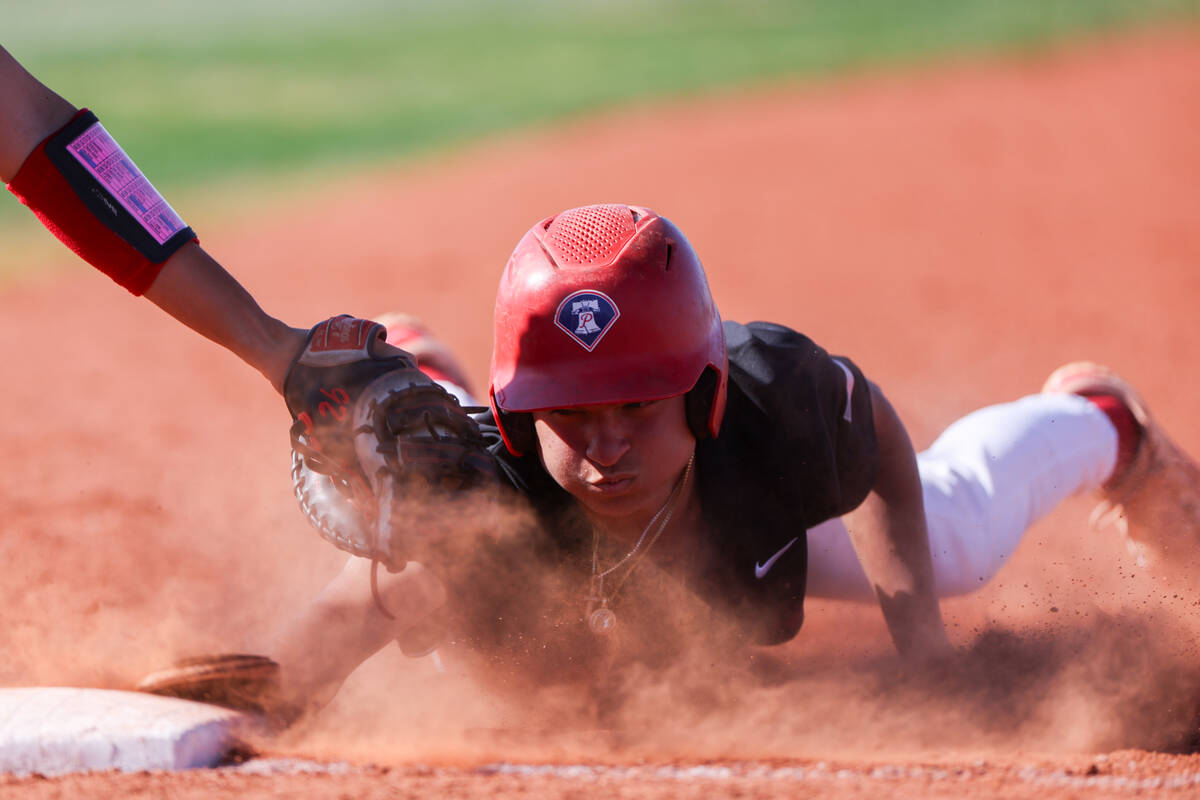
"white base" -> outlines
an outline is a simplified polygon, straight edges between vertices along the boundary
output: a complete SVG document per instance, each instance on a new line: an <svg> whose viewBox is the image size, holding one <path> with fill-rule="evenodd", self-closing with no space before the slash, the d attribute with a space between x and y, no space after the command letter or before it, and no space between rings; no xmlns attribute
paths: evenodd
<svg viewBox="0 0 1200 800"><path fill-rule="evenodd" d="M255 718L246 714L196 702L126 691L74 688L41 687L0 689L0 773L56 775L95 770L141 771L146 770L174 770L217 765L237 742L237 731L251 726Z"/></svg>

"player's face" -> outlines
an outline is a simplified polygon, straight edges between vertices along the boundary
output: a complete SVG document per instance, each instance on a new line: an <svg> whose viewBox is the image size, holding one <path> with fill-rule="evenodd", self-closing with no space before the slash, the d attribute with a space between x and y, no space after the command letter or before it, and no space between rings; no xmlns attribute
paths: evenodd
<svg viewBox="0 0 1200 800"><path fill-rule="evenodd" d="M579 501L592 518L613 530L629 530L635 537L665 503L694 450L695 440L687 424L683 395L653 402L593 405L533 412L542 464L554 480Z"/></svg>

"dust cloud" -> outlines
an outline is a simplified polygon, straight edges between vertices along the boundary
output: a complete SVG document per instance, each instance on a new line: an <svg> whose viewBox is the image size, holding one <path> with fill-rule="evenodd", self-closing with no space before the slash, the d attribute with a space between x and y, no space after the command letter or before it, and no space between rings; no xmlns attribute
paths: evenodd
<svg viewBox="0 0 1200 800"><path fill-rule="evenodd" d="M250 649L294 606L336 573L341 557L312 533L287 492L283 466L268 462L240 473L244 484L195 471L166 478L172 490L159 495L138 476L109 472L95 477L77 470L54 491L36 499L9 498L1 549L5 572L0 617L5 656L0 666L0 682L10 686L55 685L128 688L146 673L185 656ZM238 523L247 518L255 519L253 531ZM211 497L224 497L220 505L206 501Z"/></svg>
<svg viewBox="0 0 1200 800"><path fill-rule="evenodd" d="M731 636L707 609L672 596L673 616L651 635L656 641L684 642L666 664L656 657L639 660L637 647L593 661L587 678L525 665L521 681L498 659L464 659L450 646L435 659L404 660L392 647L364 665L326 710L264 748L313 756L386 762L462 763L501 760L619 760L926 757L1022 752L1073 753L1136 749L1191 753L1200 743L1200 631L1198 606L1147 575L1133 576L1114 570L1088 578L1089 592L1138 600L1113 611L1108 603L1070 597L1071 608L1043 605L1033 613L983 622L961 641L955 658L946 663L909 666L892 653L874 607L827 602L812 613L833 612L835 625L817 624L786 646L763 649L729 647ZM578 608L578 585L562 599ZM987 602L1004 602L1002 586ZM1025 586L1019 571L1008 578Z"/></svg>

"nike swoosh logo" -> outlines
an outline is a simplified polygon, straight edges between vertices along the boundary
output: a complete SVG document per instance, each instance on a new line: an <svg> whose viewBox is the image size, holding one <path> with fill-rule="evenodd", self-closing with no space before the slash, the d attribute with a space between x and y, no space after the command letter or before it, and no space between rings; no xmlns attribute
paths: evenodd
<svg viewBox="0 0 1200 800"><path fill-rule="evenodd" d="M769 572L779 558L783 556L799 538L795 537L773 555L763 564L755 563L755 577L760 580Z"/></svg>

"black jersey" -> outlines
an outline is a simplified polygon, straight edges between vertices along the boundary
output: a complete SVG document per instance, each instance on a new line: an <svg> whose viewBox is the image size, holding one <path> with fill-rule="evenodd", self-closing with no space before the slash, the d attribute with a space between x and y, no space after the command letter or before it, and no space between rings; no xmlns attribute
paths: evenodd
<svg viewBox="0 0 1200 800"><path fill-rule="evenodd" d="M729 380L727 406L719 436L698 442L695 467L704 525L695 542L696 554L683 578L707 604L733 615L747 636L760 644L774 644L793 638L802 623L807 562L806 529L856 508L871 489L879 466L868 383L849 359L832 357L806 337L781 325L759 322L747 324L724 323L729 355ZM532 500L550 536L563 553L578 552L591 544L572 498L546 474L536 453L514 458L503 446L492 418L483 427L495 440L492 449L513 485Z"/></svg>

